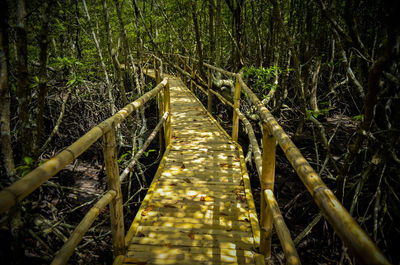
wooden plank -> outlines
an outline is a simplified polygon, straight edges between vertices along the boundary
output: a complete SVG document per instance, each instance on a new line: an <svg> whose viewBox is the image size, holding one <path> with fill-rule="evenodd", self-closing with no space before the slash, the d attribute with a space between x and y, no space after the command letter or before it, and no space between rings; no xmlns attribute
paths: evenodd
<svg viewBox="0 0 400 265"><path fill-rule="evenodd" d="M226 226L230 226L234 223L241 224L245 224L250 222L247 216L241 220L237 220L237 217L220 215L216 215L210 218L205 217L203 218L198 218L198 214L192 217L183 217L177 218L177 216L156 216L148 214L142 218L143 222L148 222L167 223L182 224L180 223L189 224L208 224L206 225L217 224Z"/></svg>
<svg viewBox="0 0 400 265"><path fill-rule="evenodd" d="M147 226L158 227L172 227L176 228L193 229L207 229L212 230L235 231L251 231L251 229L250 225L243 223L229 221L225 223L221 224L200 224L186 223L164 222L157 222L157 220L154 220L144 219L141 221L141 225Z"/></svg>
<svg viewBox="0 0 400 265"><path fill-rule="evenodd" d="M236 231L229 229L224 230L220 229L216 229L196 228L184 228L170 227L154 226L156 227L150 226L144 226L140 225L137 229L137 232L141 232L145 234L148 232L174 232L178 234L183 232L197 234L221 235L229 235L248 236L252 236L252 235L251 231Z"/></svg>
<svg viewBox="0 0 400 265"><path fill-rule="evenodd" d="M237 214L234 218L232 214L233 211L227 211L224 213L217 211L208 210L202 212L198 211L190 213L191 212L173 211L164 211L166 212L156 211L160 209L158 207L152 211L148 211L142 218L144 220L148 218L157 218L157 220L166 221L170 222L171 221L180 222L203 223L211 223L216 221L237 220L235 221L249 222L249 217L247 212Z"/></svg>
<svg viewBox="0 0 400 265"><path fill-rule="evenodd" d="M222 261L231 262L237 262L240 258L247 263L250 262L254 262L254 252L247 250L241 250L218 248L189 247L171 247L170 245L164 246L152 246L136 244L131 244L128 248L128 255L132 254L137 257L148 258L159 258L163 259L174 258L181 260L183 260L186 258L191 258L192 260L205 261L209 260L211 258L216 258Z"/></svg>
<svg viewBox="0 0 400 265"><path fill-rule="evenodd" d="M190 234L185 238L179 235L175 238L168 234L164 237L158 236L154 238L144 237L134 237L131 242L132 244L151 245L171 245L172 247L179 246L204 247L215 247L227 249L249 249L253 246L252 237L247 237L249 242L234 241L232 238L228 238L224 241L214 240L210 239L206 239L205 236Z"/></svg>
<svg viewBox="0 0 400 265"><path fill-rule="evenodd" d="M234 211L238 213L247 213L248 209L245 207L241 207L240 203L238 208L236 203L232 205L231 201L224 204L218 204L216 205L212 202L206 202L201 204L199 203L189 203L181 205L177 204L170 204L172 203L176 203L176 201L163 201L152 201L151 205L145 208L152 207L157 208L157 211L162 212L176 212L183 211L186 213L192 213L203 212L211 210L214 211L214 214L222 214L231 215L230 213Z"/></svg>

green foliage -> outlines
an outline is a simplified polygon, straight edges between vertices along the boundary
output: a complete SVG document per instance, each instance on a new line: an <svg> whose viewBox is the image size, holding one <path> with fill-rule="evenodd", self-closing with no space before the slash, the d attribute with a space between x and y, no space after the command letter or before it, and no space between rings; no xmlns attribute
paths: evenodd
<svg viewBox="0 0 400 265"><path fill-rule="evenodd" d="M261 67L258 68L254 67L247 67L243 68L244 78L247 78L248 80L249 85L253 87L257 92L264 94L268 93L268 92L277 85L273 83L276 71L278 75L282 74L283 70L276 66L272 66L267 68ZM287 69L283 71L290 71L290 69Z"/></svg>
<svg viewBox="0 0 400 265"><path fill-rule="evenodd" d="M34 76L34 82L31 84L30 85L31 88L35 88L39 86L39 78L36 76Z"/></svg>
<svg viewBox="0 0 400 265"><path fill-rule="evenodd" d="M157 152L156 151L155 149L151 149L147 151L144 151L144 154L147 158L149 154L149 153L153 152Z"/></svg>
<svg viewBox="0 0 400 265"><path fill-rule="evenodd" d="M362 114L358 115L351 117L356 121L362 121L364 117L364 115Z"/></svg>
<svg viewBox="0 0 400 265"><path fill-rule="evenodd" d="M83 77L82 79L81 75L77 74L78 75L71 75L69 80L66 84L67 86L71 86L75 85L76 86L83 82Z"/></svg>
<svg viewBox="0 0 400 265"><path fill-rule="evenodd" d="M20 174L21 174L21 177L23 177L32 170L33 167L34 169L34 162L32 158L30 157L24 157L24 164L21 165L15 168L15 171Z"/></svg>
<svg viewBox="0 0 400 265"><path fill-rule="evenodd" d="M307 110L306 117L308 119L312 118L311 117L311 116L315 118L318 118L318 116L322 116L330 114L329 113L329 108L322 108L317 111L309 110Z"/></svg>
<svg viewBox="0 0 400 265"><path fill-rule="evenodd" d="M60 67L61 68L68 67L79 66L83 66L83 65L79 60L75 58L61 57L57 57L56 60L56 66Z"/></svg>
<svg viewBox="0 0 400 265"><path fill-rule="evenodd" d="M118 162L119 164L126 160L126 158L127 156L132 154L132 151L129 151L121 155L119 159L118 158Z"/></svg>

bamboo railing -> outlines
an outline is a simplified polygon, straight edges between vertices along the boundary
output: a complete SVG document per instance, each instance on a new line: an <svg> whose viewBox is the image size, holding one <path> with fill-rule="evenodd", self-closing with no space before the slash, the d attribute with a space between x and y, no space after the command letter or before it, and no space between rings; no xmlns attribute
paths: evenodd
<svg viewBox="0 0 400 265"><path fill-rule="evenodd" d="M233 73L206 63L202 63L208 70L208 82L202 84L207 88L208 104L207 109L212 115L212 95L216 96L225 104L233 108L232 138L237 142L239 119L244 123L254 150L254 155L258 173L260 177L261 189L260 211L261 219L260 224L262 233L261 237L260 252L265 255L267 262L270 263L271 251L272 223L273 223L283 247L287 264L301 264L288 230L281 215L273 194L275 169L276 142L280 146L288 160L320 209L323 215L359 262L365 264L391 264L388 260L342 205L332 192L324 183L281 127L273 116L242 79L242 73ZM255 136L250 124L245 117L239 110L240 104L240 98L242 91L256 107L263 123L263 134L262 159ZM235 83L234 103L230 102L212 89L212 70L236 79ZM174 66L177 71L187 78L191 78L191 82L199 82L193 72L194 68L186 65L186 56L176 55L184 65L184 71L179 66ZM193 73L187 73L185 69L191 69Z"/></svg>
<svg viewBox="0 0 400 265"><path fill-rule="evenodd" d="M105 163L106 169L108 190L88 212L63 246L58 252L53 260L52 264L66 264L74 250L90 227L103 209L110 204L110 210L111 228L113 240L113 248L115 257L125 253L125 231L124 227L122 197L120 181L128 172L124 171L120 177L116 149L115 128L121 123L134 111L145 105L151 99L158 95L160 121L151 135L152 140L160 129L162 124L164 124L164 141L166 145L170 145L171 132L171 128L169 86L167 79L161 81L162 69L162 61L155 57L155 61L160 62L159 64L154 63L158 77L156 87L122 109L114 115L97 125L71 145L52 158L33 170L21 179L1 191L0 192L0 214L5 212L20 202L44 183L76 159L99 139L102 138ZM138 153L142 154L147 147L151 140L145 141L145 145ZM133 165L129 165L129 170L132 170ZM139 154L133 158L138 159Z"/></svg>

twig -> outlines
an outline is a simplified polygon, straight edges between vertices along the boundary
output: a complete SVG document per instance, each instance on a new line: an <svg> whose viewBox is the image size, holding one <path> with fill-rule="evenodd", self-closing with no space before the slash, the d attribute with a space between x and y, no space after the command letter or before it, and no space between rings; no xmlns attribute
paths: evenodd
<svg viewBox="0 0 400 265"><path fill-rule="evenodd" d="M47 147L50 143L53 137L58 133L59 127L62 121L65 111L66 104L72 90L72 86L69 86L68 89L67 93L63 101L61 111L55 126L49 137L41 148L39 152L39 153L43 153L46 149Z"/></svg>
<svg viewBox="0 0 400 265"><path fill-rule="evenodd" d="M302 239L308 235L311 231L313 227L317 224L322 217L322 215L320 212L311 222L293 241L295 245L298 245Z"/></svg>

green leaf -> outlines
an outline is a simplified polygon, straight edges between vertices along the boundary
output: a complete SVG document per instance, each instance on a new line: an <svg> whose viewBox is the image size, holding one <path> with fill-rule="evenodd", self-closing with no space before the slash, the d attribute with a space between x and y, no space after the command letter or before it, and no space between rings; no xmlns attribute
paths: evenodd
<svg viewBox="0 0 400 265"><path fill-rule="evenodd" d="M26 165L30 165L33 161L34 160L30 157L24 157L24 161Z"/></svg>
<svg viewBox="0 0 400 265"><path fill-rule="evenodd" d="M353 116L352 118L356 121L362 121L364 116L365 115L361 114L359 115Z"/></svg>

